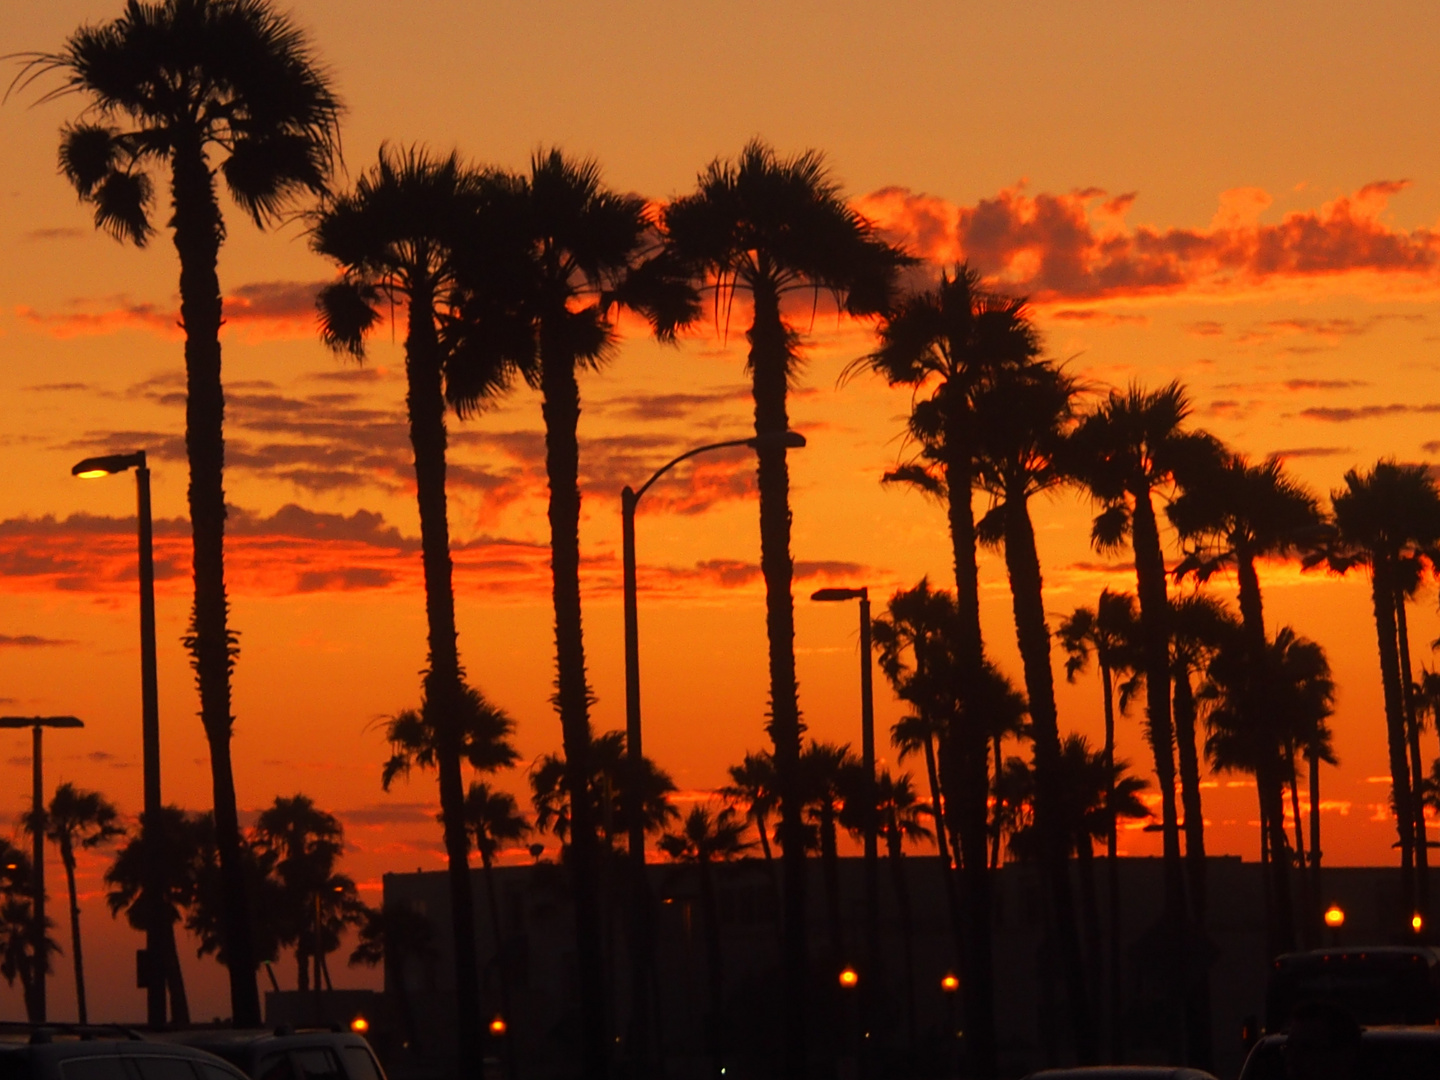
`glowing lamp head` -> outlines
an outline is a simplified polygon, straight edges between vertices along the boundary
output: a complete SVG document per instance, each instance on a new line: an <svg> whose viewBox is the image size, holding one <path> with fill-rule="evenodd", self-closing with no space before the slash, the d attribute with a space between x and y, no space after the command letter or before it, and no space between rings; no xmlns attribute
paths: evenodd
<svg viewBox="0 0 1440 1080"><path fill-rule="evenodd" d="M84 479L94 479L125 471L131 468L144 468L146 461L143 450L132 453L106 455L84 459L72 467L72 475Z"/></svg>
<svg viewBox="0 0 1440 1080"><path fill-rule="evenodd" d="M960 980L952 973L947 973L941 980L941 987L944 992L951 993L958 991L960 984Z"/></svg>
<svg viewBox="0 0 1440 1080"><path fill-rule="evenodd" d="M362 1015L358 1015L350 1022L350 1030L358 1034L363 1034L367 1032L370 1026L368 1020Z"/></svg>
<svg viewBox="0 0 1440 1080"><path fill-rule="evenodd" d="M95 479L110 475L107 470L99 469L89 469L75 474L78 478L85 479Z"/></svg>
<svg viewBox="0 0 1440 1080"><path fill-rule="evenodd" d="M1420 913L1416 913L1412 916L1411 923L1412 931L1418 934L1423 929L1424 923L1423 917Z"/></svg>
<svg viewBox="0 0 1440 1080"><path fill-rule="evenodd" d="M859 981L858 973L852 968L847 966L839 973L839 983L842 988L850 989L856 987Z"/></svg>
<svg viewBox="0 0 1440 1080"><path fill-rule="evenodd" d="M1327 908L1324 914L1324 921L1327 926L1333 929L1338 929L1343 926L1346 917L1343 909L1338 904L1333 904Z"/></svg>
<svg viewBox="0 0 1440 1080"><path fill-rule="evenodd" d="M496 1015L489 1024L489 1029L492 1035L499 1036L503 1036L507 1030L507 1025L502 1016Z"/></svg>

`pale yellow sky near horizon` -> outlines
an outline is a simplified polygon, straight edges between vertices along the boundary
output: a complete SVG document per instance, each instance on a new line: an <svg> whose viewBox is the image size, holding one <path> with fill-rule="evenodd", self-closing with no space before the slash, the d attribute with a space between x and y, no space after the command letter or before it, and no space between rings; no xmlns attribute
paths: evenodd
<svg viewBox="0 0 1440 1080"><path fill-rule="evenodd" d="M343 146L352 177L384 141L424 143L516 169L542 144L597 157L611 185L661 199L687 190L701 165L759 133L785 152L820 147L853 196L900 188L860 203L924 254L983 253L989 270L1035 291L1050 350L1099 383L1187 381L1200 423L1253 455L1289 450L1291 467L1322 493L1382 454L1432 461L1440 394L1436 330L1440 9L1410 4L1065 4L736 4L732 5L308 2L293 5L347 102ZM374 891L382 870L441 865L428 777L382 795L376 718L414 703L424 641L399 352L383 334L361 374L325 353L305 320L307 290L331 271L306 249L298 223L264 234L232 212L220 270L232 322L226 338L232 520L230 573L242 650L235 681L237 782L247 810L302 789L345 816L353 845L348 868ZM145 444L155 457L156 515L184 517L180 344L173 327L177 268L167 235L140 252L97 234L54 168L56 135L78 100L36 106L31 92L0 106L0 657L0 709L81 714L90 728L51 740L48 776L103 788L131 813L138 802L137 698L130 534L69 515L132 515L133 485L71 481L69 464L96 449ZM856 740L854 611L804 601L816 581L868 581L874 594L952 576L941 514L916 496L882 489L877 478L899 458L907 394L865 377L837 386L843 364L867 349L867 328L819 320L793 416L812 444L794 457L796 589L802 705L817 737ZM640 526L647 748L687 792L708 789L762 736L765 637L753 565L757 523L742 458L728 458L655 490ZM452 424L461 648L472 679L516 717L525 759L556 747L537 401L523 391L477 422ZM622 724L617 491L691 443L745 433L749 420L739 324L723 342L708 327L672 350L629 335L609 368L584 380L586 638L601 730ZM1328 647L1341 690L1335 726L1342 767L1326 776L1327 856L1341 863L1390 860L1379 699L1366 587L1273 567L1264 577L1272 626L1288 622ZM188 544L181 526L161 535L161 671L167 797L194 807L209 804L205 752L180 636L188 606ZM1059 615L1127 574L1087 549L1087 506L1071 495L1036 507L1051 610ZM132 939L102 909L98 858L83 866L90 962L115 1015L139 1015L141 997L127 986ZM81 22L114 16L118 2L0 2L0 52L53 49ZM1212 850L1254 856L1253 791L1222 775L1207 792ZM986 632L994 654L1018 676L1002 565L985 557ZM1060 683L1062 725L1098 736L1098 688ZM3 737L10 815L21 805L28 744ZM1432 589L1413 608L1416 664L1439 629ZM209 962L193 965L201 1016L224 1009ZM1122 752L1148 774L1137 718L1122 727ZM900 709L882 689L879 721L888 728ZM18 996L0 986L0 1013L18 1011ZM69 1007L62 962L53 1000Z"/></svg>

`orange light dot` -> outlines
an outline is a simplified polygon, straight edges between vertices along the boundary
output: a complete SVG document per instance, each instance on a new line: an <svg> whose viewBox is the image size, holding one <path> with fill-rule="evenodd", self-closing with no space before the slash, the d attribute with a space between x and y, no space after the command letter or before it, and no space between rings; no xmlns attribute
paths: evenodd
<svg viewBox="0 0 1440 1080"><path fill-rule="evenodd" d="M507 1025L504 1019L498 1015L489 1023L489 1029L491 1033L497 1036L504 1035L507 1029Z"/></svg>
<svg viewBox="0 0 1440 1080"><path fill-rule="evenodd" d="M839 973L839 982L842 987L847 988L853 988L858 984L859 976L853 968L847 967Z"/></svg>
<svg viewBox="0 0 1440 1080"><path fill-rule="evenodd" d="M1332 904L1324 913L1324 922L1329 927L1338 929L1344 924L1346 916L1344 910L1336 904Z"/></svg>
<svg viewBox="0 0 1440 1080"><path fill-rule="evenodd" d="M368 1031L370 1026L367 1019L361 1015L357 1015L350 1023L350 1029L356 1033L362 1034Z"/></svg>
<svg viewBox="0 0 1440 1080"><path fill-rule="evenodd" d="M958 990L960 983L958 977L953 974L946 974L941 980L941 988L946 992L954 992Z"/></svg>
<svg viewBox="0 0 1440 1080"><path fill-rule="evenodd" d="M1422 917L1418 912L1412 916L1411 925L1413 931L1418 933L1422 930L1424 922Z"/></svg>

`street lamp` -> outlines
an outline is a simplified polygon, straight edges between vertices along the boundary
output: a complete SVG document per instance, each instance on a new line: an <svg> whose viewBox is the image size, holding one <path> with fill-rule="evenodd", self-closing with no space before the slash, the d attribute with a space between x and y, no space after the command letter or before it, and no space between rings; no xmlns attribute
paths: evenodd
<svg viewBox="0 0 1440 1080"><path fill-rule="evenodd" d="M36 961L31 1004L32 1022L46 1021L46 977L48 965L45 911L44 854L46 819L43 774L43 728L83 728L83 721L71 716L0 717L0 728L18 729L28 727L32 728L32 808L33 852L32 949Z"/></svg>
<svg viewBox="0 0 1440 1080"><path fill-rule="evenodd" d="M628 778L625 811L627 815L629 853L633 882L632 1021L638 1028L632 1040L632 1052L636 1057L648 1051L646 991L651 928L648 922L648 885L645 873L645 837L639 794L643 772L643 760L638 643L638 593L635 542L635 518L639 500L657 481L679 463L703 453L738 447L756 449L778 443L787 448L803 448L807 442L801 433L788 430L698 446L674 458L653 473L637 490L626 485L621 491L623 566L623 594L626 700L626 765Z"/></svg>
<svg viewBox="0 0 1440 1080"><path fill-rule="evenodd" d="M858 598L860 626L860 687L861 695L863 808L865 889L866 893L866 959L869 969L868 986L875 987L880 954L879 937L878 836L875 775L875 751L871 632L871 616L868 587L856 588L823 588L812 593L810 600L820 602L843 602ZM872 1023L870 1011L874 996L866 993L866 1025Z"/></svg>
<svg viewBox="0 0 1440 1080"><path fill-rule="evenodd" d="M145 929L146 941L143 960L138 966L147 995L147 1023L154 1028L166 1023L166 985L162 963L166 940L163 907L157 900L163 892L163 854L159 849L161 795L152 520L150 475L144 450L131 453L106 455L84 459L72 467L72 474L83 479L95 479L135 469L137 488L138 543L140 604L143 789L142 834L151 841L142 845L143 872L146 892L153 899Z"/></svg>

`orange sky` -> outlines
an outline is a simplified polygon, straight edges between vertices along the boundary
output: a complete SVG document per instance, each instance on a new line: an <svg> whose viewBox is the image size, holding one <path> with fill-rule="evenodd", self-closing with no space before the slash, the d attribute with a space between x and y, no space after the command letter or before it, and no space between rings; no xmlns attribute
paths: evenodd
<svg viewBox="0 0 1440 1080"><path fill-rule="evenodd" d="M1440 144L1433 138L1440 82L1432 61L1440 13L1412 4L1268 6L1216 3L1181 13L1138 2L975 10L945 3L892 5L881 23L861 4L616 4L584 12L559 3L391 5L362 0L296 4L349 106L343 136L350 169L366 166L382 139L424 141L516 168L542 143L598 156L612 185L661 199L686 190L703 163L759 132L783 150L822 147L862 209L919 255L963 257L1034 297L1050 351L1097 383L1186 381L1201 424L1251 455L1284 451L1292 468L1321 492L1382 454L1434 461L1440 408ZM166 798L207 806L208 772L182 636L189 598L181 367L173 249L164 235L142 253L98 235L53 167L57 129L78 105L11 98L0 111L0 708L7 712L75 712L90 726L50 737L47 776L101 788L132 814L140 800L131 481L74 482L68 466L96 450L146 447L154 464ZM380 792L378 718L415 703L425 635L399 351L384 334L363 371L330 357L314 339L310 297L330 269L307 251L296 224L265 235L234 214L220 272L227 299L229 574L242 651L235 678L237 776L242 808L303 789L347 821L350 870L375 893L383 870L441 865L430 779ZM745 457L713 458L649 493L639 527L647 748L687 792L707 789L763 735L764 643L755 506ZM857 739L854 610L805 602L816 583L868 583L880 597L923 576L950 583L948 546L937 509L877 481L897 460L907 395L864 377L838 387L840 369L868 347L867 328L818 317L791 415L811 444L792 457L801 707L816 737ZM477 421L453 424L451 500L462 655L473 681L516 716L525 759L556 748L539 401L522 391ZM694 443L747 434L749 412L738 323L727 344L708 329L670 349L630 333L612 365L582 381L583 577L596 727L622 726L618 489ZM1377 668L1365 585L1273 566L1261 578L1273 627L1288 622L1328 647L1341 691L1335 727L1342 765L1325 776L1326 858L1350 864L1391 860ZM1049 608L1058 615L1127 580L1128 568L1087 549L1087 506L1069 494L1036 508ZM134 936L113 927L101 904L98 859L81 874L99 998L117 1015L139 1015L141 996L128 985ZM3 49L53 49L81 21L113 16L119 3L0 1ZM1212 850L1255 856L1253 789L1221 776L1206 793ZM1018 676L1002 565L990 555L982 561L987 639L998 660ZM28 735L0 735L1 813L14 814L28 791ZM1062 725L1098 736L1098 687L1060 685ZM1433 589L1412 610L1417 665L1439 630ZM191 965L199 1016L226 1007L210 963ZM1144 765L1137 718L1121 726L1122 753ZM51 995L60 1016L71 1006L64 959ZM900 713L882 686L877 719L886 728ZM0 1014L18 1014L18 995L0 987ZM1151 852L1154 837L1129 834L1130 853Z"/></svg>

